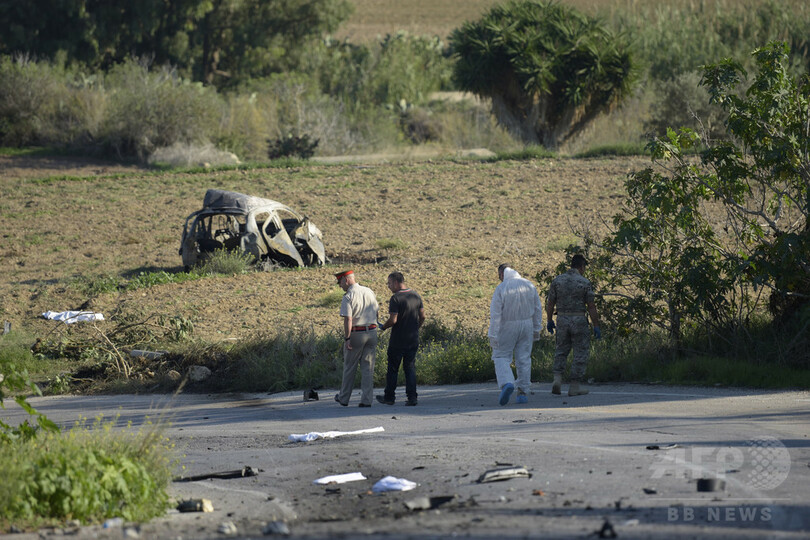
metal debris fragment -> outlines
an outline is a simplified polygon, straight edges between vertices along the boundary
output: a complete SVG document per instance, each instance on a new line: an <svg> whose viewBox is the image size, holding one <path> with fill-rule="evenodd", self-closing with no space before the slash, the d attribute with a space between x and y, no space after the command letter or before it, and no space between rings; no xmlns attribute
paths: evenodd
<svg viewBox="0 0 810 540"><path fill-rule="evenodd" d="M507 480L514 478L530 478L531 476L525 467L509 467L511 468L495 469L486 471L477 480L478 483L484 483Z"/></svg>
<svg viewBox="0 0 810 540"><path fill-rule="evenodd" d="M176 509L180 512L213 512L214 508L212 502L207 499L190 499L179 502Z"/></svg>
<svg viewBox="0 0 810 540"><path fill-rule="evenodd" d="M210 479L229 479L236 478L257 476L257 474L251 466L246 466L241 469L229 471L211 473L186 477L179 477L172 480L175 482L183 482L196 481Z"/></svg>
<svg viewBox="0 0 810 540"><path fill-rule="evenodd" d="M710 492L723 491L725 488L725 481L717 478L703 478L697 480L697 492Z"/></svg>

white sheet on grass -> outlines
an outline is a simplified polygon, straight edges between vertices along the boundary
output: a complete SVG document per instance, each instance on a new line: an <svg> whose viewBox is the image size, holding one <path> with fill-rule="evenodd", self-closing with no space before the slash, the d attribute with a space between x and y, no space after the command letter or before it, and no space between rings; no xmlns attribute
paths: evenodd
<svg viewBox="0 0 810 540"><path fill-rule="evenodd" d="M48 311L41 315L46 319L62 321L66 324L71 324L82 321L87 321L104 320L104 314L87 311L64 311L60 312Z"/></svg>

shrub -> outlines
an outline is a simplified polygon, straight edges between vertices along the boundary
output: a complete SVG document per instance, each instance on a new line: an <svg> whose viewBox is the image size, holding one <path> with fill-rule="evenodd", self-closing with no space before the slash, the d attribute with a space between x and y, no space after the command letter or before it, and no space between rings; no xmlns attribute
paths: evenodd
<svg viewBox="0 0 810 540"><path fill-rule="evenodd" d="M60 96L66 92L59 73L48 64L35 62L25 57L1 57L0 62L0 145L21 146L47 143L43 133L54 112Z"/></svg>
<svg viewBox="0 0 810 540"><path fill-rule="evenodd" d="M148 431L135 433L112 430L115 422L104 422L99 418L91 427L80 421L68 434L50 433L26 442L20 441L0 446L0 465L5 472L4 479L0 486L0 515L9 520L55 520L75 519L85 522L98 522L110 517L121 517L128 521L144 521L164 513L168 506L168 486L172 464L171 447L162 434L162 426L149 426Z"/></svg>
<svg viewBox="0 0 810 540"><path fill-rule="evenodd" d="M217 123L221 117L222 101L213 89L183 80L170 67L150 72L148 64L131 60L112 69L105 79L105 83L110 90L109 103L101 135L103 144L119 156L135 156L144 159L158 148L171 146L176 143L204 143L211 139L216 132Z"/></svg>
<svg viewBox="0 0 810 540"><path fill-rule="evenodd" d="M658 137L665 136L668 127L678 128L686 127L703 133L706 138L711 140L725 135L724 121L725 117L722 110L718 105L710 103L710 97L706 88L700 85L701 75L693 70L676 75L673 79L655 82L655 89L656 100L651 108L651 116L645 123L645 130Z"/></svg>
<svg viewBox="0 0 810 540"><path fill-rule="evenodd" d="M315 149L318 145L320 139L311 140L309 135L305 134L301 136L289 134L280 138L268 140L268 157L271 159L276 159L284 157L297 157L301 159L308 159L314 155Z"/></svg>
<svg viewBox="0 0 810 540"><path fill-rule="evenodd" d="M254 258L251 254L239 251L232 251L221 249L211 254L200 267L198 273L203 275L209 274L235 275L248 273L252 268L254 262Z"/></svg>

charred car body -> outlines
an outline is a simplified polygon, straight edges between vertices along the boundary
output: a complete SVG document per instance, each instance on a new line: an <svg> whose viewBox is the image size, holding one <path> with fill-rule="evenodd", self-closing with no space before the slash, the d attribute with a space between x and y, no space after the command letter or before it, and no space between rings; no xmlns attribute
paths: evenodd
<svg viewBox="0 0 810 540"><path fill-rule="evenodd" d="M180 250L184 266L188 268L204 260L218 250L240 250L253 256L258 263L266 268L277 266L313 266L326 264L326 260L321 231L305 217L279 202L235 192L209 188L204 197L203 208L188 216L184 224Z"/></svg>

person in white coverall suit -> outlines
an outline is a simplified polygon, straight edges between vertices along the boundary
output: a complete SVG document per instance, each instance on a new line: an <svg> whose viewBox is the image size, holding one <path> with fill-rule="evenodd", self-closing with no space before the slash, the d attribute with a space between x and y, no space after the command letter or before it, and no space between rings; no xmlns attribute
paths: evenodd
<svg viewBox="0 0 810 540"><path fill-rule="evenodd" d="M493 295L490 308L490 323L488 332L498 385L501 390L499 402L502 406L507 404L516 386L518 391L516 403L526 403L531 381L531 354L533 341L539 340L542 327L542 306L536 287L507 264L501 264L498 269L500 282ZM513 356L516 366L517 380L514 376L511 367Z"/></svg>

